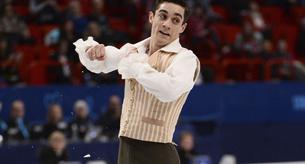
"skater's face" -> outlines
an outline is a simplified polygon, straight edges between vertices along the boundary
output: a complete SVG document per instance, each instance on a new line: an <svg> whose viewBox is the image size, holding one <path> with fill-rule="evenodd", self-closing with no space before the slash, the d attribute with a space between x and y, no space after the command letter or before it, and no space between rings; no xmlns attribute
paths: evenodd
<svg viewBox="0 0 305 164"><path fill-rule="evenodd" d="M173 3L167 2L163 2L165 3L160 4L156 10L155 12L150 12L149 15L149 22L150 22L152 26L151 33L151 39L153 39L158 45L159 46L164 46L170 43L178 38L181 33L185 30L187 24L184 21L184 15L185 9L181 6Z"/></svg>

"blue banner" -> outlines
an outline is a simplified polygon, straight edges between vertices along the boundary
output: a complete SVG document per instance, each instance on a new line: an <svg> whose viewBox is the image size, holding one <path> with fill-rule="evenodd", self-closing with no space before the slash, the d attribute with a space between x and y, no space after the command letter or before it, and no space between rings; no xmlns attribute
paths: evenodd
<svg viewBox="0 0 305 164"><path fill-rule="evenodd" d="M198 86L193 89L186 103L182 112L182 118L194 120L215 120L223 122L239 122L284 121L305 121L305 84L299 83L285 83L283 84L249 84L227 85L210 85ZM92 116L96 117L100 112L104 111L108 104L108 100L111 95L118 95L123 99L124 86L117 86L80 87L74 86L59 86L37 87L16 88L0 89L0 107L2 107L1 118L7 118L12 101L19 99L25 101L26 111L26 119L34 121L43 121L46 117L46 111L48 104L55 102L60 103L64 110L65 118L72 118L73 105L76 100L81 99L86 100L89 104Z"/></svg>

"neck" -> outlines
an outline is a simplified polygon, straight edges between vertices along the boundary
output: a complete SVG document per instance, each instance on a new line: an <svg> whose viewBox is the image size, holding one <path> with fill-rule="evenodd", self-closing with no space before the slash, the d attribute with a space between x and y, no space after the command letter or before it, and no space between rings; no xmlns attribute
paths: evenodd
<svg viewBox="0 0 305 164"><path fill-rule="evenodd" d="M152 40L154 39L150 40L149 49L148 54L151 55L157 51L163 47L158 45L157 44L155 41Z"/></svg>

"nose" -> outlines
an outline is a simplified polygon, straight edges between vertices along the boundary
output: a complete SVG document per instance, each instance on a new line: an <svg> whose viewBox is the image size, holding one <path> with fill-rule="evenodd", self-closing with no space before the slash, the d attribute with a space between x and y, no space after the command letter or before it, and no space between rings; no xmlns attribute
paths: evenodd
<svg viewBox="0 0 305 164"><path fill-rule="evenodd" d="M164 21L162 25L164 26L162 27L168 30L170 29L171 25L171 21L172 20L168 19Z"/></svg>

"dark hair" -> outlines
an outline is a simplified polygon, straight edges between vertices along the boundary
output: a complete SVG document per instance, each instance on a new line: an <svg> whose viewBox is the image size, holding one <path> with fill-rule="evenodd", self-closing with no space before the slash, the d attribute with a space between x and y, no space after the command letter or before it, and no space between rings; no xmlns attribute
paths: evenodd
<svg viewBox="0 0 305 164"><path fill-rule="evenodd" d="M155 2L152 8L153 13L155 14L155 12L159 7L162 3L167 2L176 4L184 8L185 10L184 14L184 18L183 22L185 23L188 19L190 15L190 9L187 4L186 1L187 0L155 0Z"/></svg>

